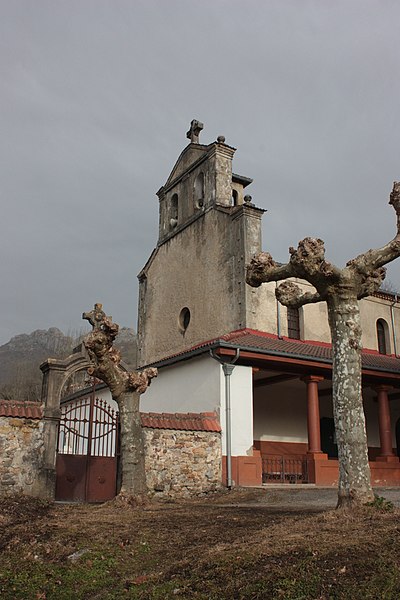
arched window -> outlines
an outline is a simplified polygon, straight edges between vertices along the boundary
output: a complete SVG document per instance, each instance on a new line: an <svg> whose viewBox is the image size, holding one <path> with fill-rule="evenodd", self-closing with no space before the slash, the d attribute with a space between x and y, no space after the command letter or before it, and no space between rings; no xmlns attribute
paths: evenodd
<svg viewBox="0 0 400 600"><path fill-rule="evenodd" d="M377 332L378 350L380 354L388 354L388 326L385 320L381 319L378 319L376 324Z"/></svg>
<svg viewBox="0 0 400 600"><path fill-rule="evenodd" d="M300 316L299 309L290 307L287 307L287 319L288 333L288 337L294 339L300 339Z"/></svg>
<svg viewBox="0 0 400 600"><path fill-rule="evenodd" d="M237 206L238 204L238 194L237 190L233 189L232 188L231 205L232 206Z"/></svg>
<svg viewBox="0 0 400 600"><path fill-rule="evenodd" d="M189 325L191 317L191 315L190 311L188 307L184 307L180 312L179 319L179 327L181 331L181 333L185 333Z"/></svg>
<svg viewBox="0 0 400 600"><path fill-rule="evenodd" d="M195 209L199 209L203 208L204 204L204 175L201 171L197 176L194 183L194 199Z"/></svg>
<svg viewBox="0 0 400 600"><path fill-rule="evenodd" d="M172 229L176 227L178 223L178 196L176 193L172 196L171 200L170 217L170 228Z"/></svg>

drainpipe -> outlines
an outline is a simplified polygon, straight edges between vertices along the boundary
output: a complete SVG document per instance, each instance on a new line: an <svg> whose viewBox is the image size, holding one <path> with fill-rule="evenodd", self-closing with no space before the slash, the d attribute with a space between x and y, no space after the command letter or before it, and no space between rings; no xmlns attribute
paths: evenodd
<svg viewBox="0 0 400 600"><path fill-rule="evenodd" d="M216 356L211 348L210 351L210 356L219 362L222 366L225 378L225 407L226 429L226 446L227 468L227 485L228 489L232 489L232 463L231 440L231 407L230 384L230 378L240 354L240 349L237 347L235 356L231 362L224 362L217 354Z"/></svg>
<svg viewBox="0 0 400 600"><path fill-rule="evenodd" d="M281 332L281 327L280 308L280 303L276 297L277 315L277 333L278 339L282 339ZM279 282L275 282L275 289L277 289L278 283Z"/></svg>
<svg viewBox="0 0 400 600"><path fill-rule="evenodd" d="M394 309L394 307L398 300L398 297L396 293L395 295L395 299L393 303L391 304L390 309L392 326L393 338L393 346L395 357L398 357L397 350L396 334L395 330Z"/></svg>

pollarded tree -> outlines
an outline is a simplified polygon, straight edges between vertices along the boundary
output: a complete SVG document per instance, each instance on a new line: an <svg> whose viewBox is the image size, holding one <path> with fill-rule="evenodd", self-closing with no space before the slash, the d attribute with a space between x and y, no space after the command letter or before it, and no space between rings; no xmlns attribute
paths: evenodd
<svg viewBox="0 0 400 600"><path fill-rule="evenodd" d="M297 249L289 248L290 261L283 265L276 264L269 253L263 252L253 258L247 269L247 283L255 288L267 282L298 278L308 281L315 288L316 292L304 292L294 282L284 281L276 288L276 297L284 306L297 308L310 303L326 302L332 341L333 377L333 409L338 449L339 467L338 507L355 506L371 501L374 497L371 487L361 383L361 331L359 300L372 294L378 290L387 273L384 265L400 256L400 183L394 182L389 203L393 206L397 216L397 233L393 240L381 248L370 250L351 260L341 269L326 261L323 240L308 237L299 242Z"/></svg>
<svg viewBox="0 0 400 600"><path fill-rule="evenodd" d="M112 318L105 315L100 304L95 304L94 309L88 313L83 313L83 318L91 323L93 330L85 338L83 342L88 352L91 362L88 373L105 382L109 388L113 398L118 404L120 420L121 468L122 480L120 494L125 497L144 498L147 494L144 454L144 443L139 410L140 394L144 393L150 384L152 378L157 377L157 369L149 368L139 372L128 372L120 366L121 353L112 345L119 331L119 325L112 322Z"/></svg>

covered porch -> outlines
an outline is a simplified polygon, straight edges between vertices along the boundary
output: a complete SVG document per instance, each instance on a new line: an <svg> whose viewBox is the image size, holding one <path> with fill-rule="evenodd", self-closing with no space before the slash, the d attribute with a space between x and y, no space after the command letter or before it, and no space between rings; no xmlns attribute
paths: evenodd
<svg viewBox="0 0 400 600"><path fill-rule="evenodd" d="M254 332L241 342L239 364L253 367L253 455L242 461L233 459L233 472L239 485L254 485L280 483L294 484L305 483L328 486L336 486L338 479L338 464L332 402L332 373L329 346L277 339ZM374 486L400 486L400 386L399 359L393 356L382 356L375 352L363 352L363 399L366 422L371 479ZM227 347L218 349L221 355L229 356L231 352Z"/></svg>
<svg viewBox="0 0 400 600"><path fill-rule="evenodd" d="M254 374L254 449L261 454L263 483L314 483L318 485L336 485L338 477L338 457L333 417L331 380L311 374L303 376L284 374L270 374L266 371L260 370ZM399 442L400 420L400 397L393 386L378 384L364 385L363 394L367 433L369 458L373 485L400 485L400 446Z"/></svg>

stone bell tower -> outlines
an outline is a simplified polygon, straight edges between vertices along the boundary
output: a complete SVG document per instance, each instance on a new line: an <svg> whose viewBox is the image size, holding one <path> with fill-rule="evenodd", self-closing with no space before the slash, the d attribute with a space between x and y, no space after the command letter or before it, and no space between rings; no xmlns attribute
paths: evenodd
<svg viewBox="0 0 400 600"><path fill-rule="evenodd" d="M138 364L143 366L182 351L202 342L250 325L249 321L252 290L245 283L245 266L253 254L261 250L261 217L264 211L254 206L250 197L243 192L253 180L232 173L232 161L236 149L226 144L224 136L219 136L216 141L206 145L200 144L199 137L204 125L194 119L187 134L190 141L177 160L166 182L157 193L159 200L159 236L157 246L139 275Z"/></svg>

